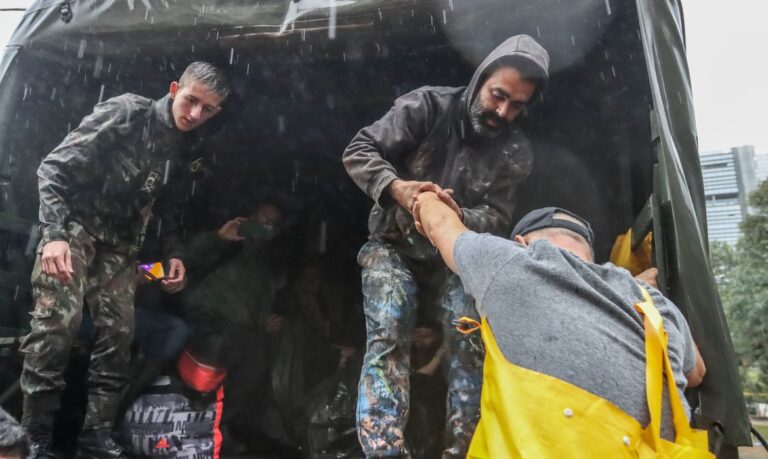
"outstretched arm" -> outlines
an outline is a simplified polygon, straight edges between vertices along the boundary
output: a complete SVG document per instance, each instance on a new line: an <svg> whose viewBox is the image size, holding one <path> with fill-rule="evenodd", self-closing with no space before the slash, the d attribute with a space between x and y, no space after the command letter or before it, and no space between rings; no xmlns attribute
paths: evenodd
<svg viewBox="0 0 768 459"><path fill-rule="evenodd" d="M459 236L468 230L461 221L458 214L434 192L424 192L417 196L414 203L413 212L417 230L428 239L437 248L446 264L454 272L458 272L453 255L454 245Z"/></svg>

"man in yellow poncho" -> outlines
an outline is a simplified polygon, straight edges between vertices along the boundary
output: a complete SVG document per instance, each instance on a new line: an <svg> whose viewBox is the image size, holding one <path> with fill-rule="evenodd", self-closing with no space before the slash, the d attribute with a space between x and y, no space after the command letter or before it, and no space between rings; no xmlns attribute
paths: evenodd
<svg viewBox="0 0 768 459"><path fill-rule="evenodd" d="M658 291L612 264L595 265L592 251L593 233L588 223L573 213L557 208L538 209L523 217L512 232L513 241L468 230L438 193L421 193L413 207L418 229L436 246L449 268L459 275L467 292L474 297L480 315L484 320L483 336L487 350L480 426L470 449L469 457L485 457L473 454L478 436L486 436L494 429L493 442L503 443L508 457L534 457L529 446L541 440L544 444L556 437L568 447L569 426L582 421L582 414L598 425L611 424L614 414L622 420L613 424L627 427L625 432L608 429L608 442L613 435L618 448L639 446L642 427L650 423L649 404L646 395L646 367L644 318L633 306L643 300L643 290L648 291L663 322L668 338L667 349L677 396L671 408L668 387L663 393L663 415L658 415L661 439L673 440L690 418L690 409L682 394L684 388L701 383L705 370L685 319L678 309ZM585 406L604 405L609 407L611 419L581 411L575 398L589 399ZM508 397L523 383L517 378L522 375L534 383L516 399ZM548 401L567 393L562 407L550 413ZM562 428L552 424L561 420L565 423ZM497 357L490 368L488 362Z"/></svg>

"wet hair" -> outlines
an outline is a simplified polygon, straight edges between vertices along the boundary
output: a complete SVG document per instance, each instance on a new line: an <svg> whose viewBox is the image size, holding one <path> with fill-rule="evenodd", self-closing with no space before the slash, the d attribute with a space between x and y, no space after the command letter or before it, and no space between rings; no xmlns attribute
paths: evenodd
<svg viewBox="0 0 768 459"><path fill-rule="evenodd" d="M27 458L30 452L30 444L26 433L20 424L4 410L0 409L0 457L16 458L23 459Z"/></svg>
<svg viewBox="0 0 768 459"><path fill-rule="evenodd" d="M212 64L202 61L195 61L188 65L179 80L179 86L183 86L194 81L205 85L213 92L225 99L230 94L230 86L222 70Z"/></svg>
<svg viewBox="0 0 768 459"><path fill-rule="evenodd" d="M486 69L481 80L483 82L498 69L502 67L510 67L516 69L524 81L528 81L534 84L536 89L531 97L531 102L535 101L538 96L544 91L548 78L547 73L533 61L527 58L518 55L502 56L490 64Z"/></svg>

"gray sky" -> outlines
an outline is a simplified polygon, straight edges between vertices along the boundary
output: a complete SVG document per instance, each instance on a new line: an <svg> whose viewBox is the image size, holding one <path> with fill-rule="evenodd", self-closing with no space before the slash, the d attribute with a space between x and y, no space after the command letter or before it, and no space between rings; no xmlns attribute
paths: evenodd
<svg viewBox="0 0 768 459"><path fill-rule="evenodd" d="M757 153L768 153L768 51L768 35L762 27L768 15L768 0L730 0L726 3L709 0L683 0L687 40L687 52L693 87L695 112L701 152L748 144L755 145ZM0 43L6 44L21 16L20 12L0 12ZM31 4L31 0L0 0L0 8L26 7Z"/></svg>
<svg viewBox="0 0 768 459"><path fill-rule="evenodd" d="M742 145L755 145L757 153L768 153L768 35L763 27L768 16L768 2L764 0L730 0L726 2L707 0L683 0L687 41L687 53L692 82L697 129L701 151L727 148Z"/></svg>

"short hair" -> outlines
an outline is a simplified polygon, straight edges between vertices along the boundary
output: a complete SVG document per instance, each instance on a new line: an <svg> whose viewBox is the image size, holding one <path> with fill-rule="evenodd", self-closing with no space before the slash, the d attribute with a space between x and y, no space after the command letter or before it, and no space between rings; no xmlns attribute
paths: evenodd
<svg viewBox="0 0 768 459"><path fill-rule="evenodd" d="M179 86L183 86L194 81L206 85L211 91L225 99L230 93L230 87L226 77L221 69L207 62L201 61L195 61L188 65L179 80Z"/></svg>
<svg viewBox="0 0 768 459"><path fill-rule="evenodd" d="M582 243L587 246L592 260L594 260L594 250L591 244L580 234L570 229L559 227L549 227L532 231L522 235L524 239L531 237L546 239L548 236L559 235L568 236ZM560 212L553 213L553 218L565 220L579 225L584 226L579 220L567 214Z"/></svg>
<svg viewBox="0 0 768 459"><path fill-rule="evenodd" d="M22 426L12 417L0 407L0 456L4 457L26 459L30 452L30 446L28 437Z"/></svg>

